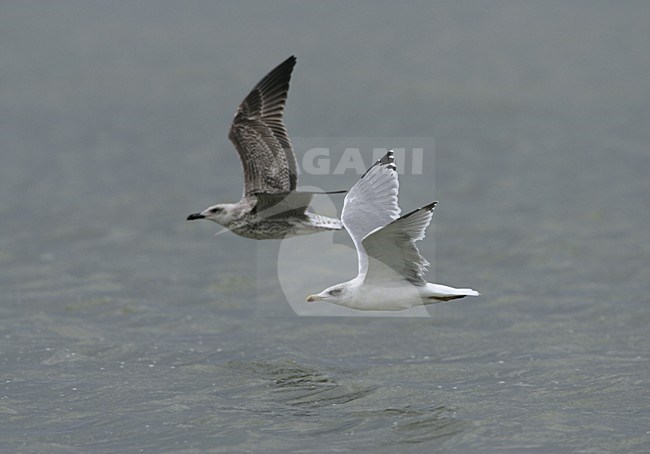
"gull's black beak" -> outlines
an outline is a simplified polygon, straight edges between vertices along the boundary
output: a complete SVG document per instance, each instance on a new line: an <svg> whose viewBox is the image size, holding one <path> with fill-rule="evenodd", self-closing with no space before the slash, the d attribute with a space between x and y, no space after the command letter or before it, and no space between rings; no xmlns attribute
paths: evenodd
<svg viewBox="0 0 650 454"><path fill-rule="evenodd" d="M193 213L188 216L186 220L192 220L203 219L206 217L200 213Z"/></svg>

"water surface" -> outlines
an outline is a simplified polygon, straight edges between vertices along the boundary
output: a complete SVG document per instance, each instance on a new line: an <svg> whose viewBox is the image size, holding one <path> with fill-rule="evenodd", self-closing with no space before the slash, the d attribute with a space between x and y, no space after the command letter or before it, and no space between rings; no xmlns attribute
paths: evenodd
<svg viewBox="0 0 650 454"><path fill-rule="evenodd" d="M650 89L648 5L634 2L505 2L486 4L468 2L387 4L203 3L2 3L0 16L2 159L0 170L0 449L7 452L413 452L647 452L650 448L648 277L650 273L649 151ZM400 203L405 212L435 199L441 201L421 250L432 261L431 280L481 290L482 297L435 306L427 318L297 317L277 281L277 256L290 243L255 242L230 235L213 236L216 225L184 222L185 215L219 201L235 201L241 193L241 169L226 135L236 105L263 74L292 53L298 55L286 116L290 134L297 137L435 137L435 154L425 156L423 175L403 175ZM292 249L305 252L295 280L314 279L323 289L356 265L330 257L314 238ZM359 176L350 171L341 175L301 175L304 184L333 189L350 186ZM338 234L331 241L345 246L347 238Z"/></svg>

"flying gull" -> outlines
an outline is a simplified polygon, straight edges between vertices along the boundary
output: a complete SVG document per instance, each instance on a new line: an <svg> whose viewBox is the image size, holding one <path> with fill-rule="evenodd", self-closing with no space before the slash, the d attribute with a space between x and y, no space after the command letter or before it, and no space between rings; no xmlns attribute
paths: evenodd
<svg viewBox="0 0 650 454"><path fill-rule="evenodd" d="M242 197L238 203L220 203L188 216L186 220L206 219L212 221L241 236L256 239L276 239L325 231L342 229L342 221L313 213L309 208L312 196L321 193L296 191L297 177L296 158L283 121L283 113L288 93L291 74L296 62L295 56L291 56L265 76L252 90L239 106L230 129L229 138L236 148L244 169L244 188ZM322 194L341 193L346 191L322 192Z"/></svg>
<svg viewBox="0 0 650 454"><path fill-rule="evenodd" d="M431 221L434 202L400 217L400 209L398 205L398 178L392 150L386 155L375 163L352 188L346 196L342 213L342 222L352 239L358 253L358 276L350 281L335 285L307 298L308 302L323 301L360 310L398 311L422 305L479 295L475 290L464 288L460 289L438 284L429 283L423 278L429 263L418 251L415 242L424 238L426 228Z"/></svg>

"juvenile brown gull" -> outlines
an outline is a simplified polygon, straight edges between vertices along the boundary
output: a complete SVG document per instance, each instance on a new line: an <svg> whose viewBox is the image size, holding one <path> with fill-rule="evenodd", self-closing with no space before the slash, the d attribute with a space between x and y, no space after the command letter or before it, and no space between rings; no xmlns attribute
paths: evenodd
<svg viewBox="0 0 650 454"><path fill-rule="evenodd" d="M314 213L308 208L313 195L321 193L296 191L297 177L296 158L283 121L283 112L287 97L292 70L296 62L295 56L291 56L265 76L253 89L239 106L229 132L229 138L236 148L244 169L244 188L242 197L238 203L222 203L211 206L201 212L190 214L186 220L206 219L212 221L241 236L256 239L281 239L287 237L341 229L343 224L339 220ZM346 191L336 191L322 194L342 193Z"/></svg>

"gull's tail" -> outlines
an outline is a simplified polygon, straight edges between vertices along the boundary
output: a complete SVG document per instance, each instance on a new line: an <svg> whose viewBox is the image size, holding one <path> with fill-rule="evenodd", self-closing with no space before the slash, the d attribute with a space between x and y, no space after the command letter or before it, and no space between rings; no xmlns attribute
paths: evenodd
<svg viewBox="0 0 650 454"><path fill-rule="evenodd" d="M422 297L433 302L440 302L463 298L467 296L480 296L479 292L468 288L455 288L438 284L427 283L425 287L421 291Z"/></svg>

